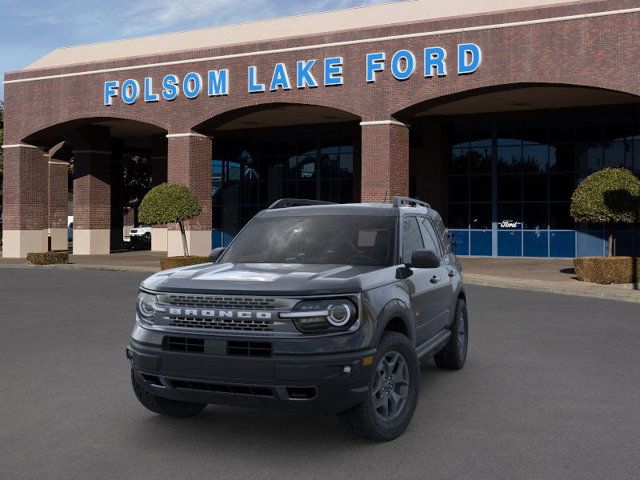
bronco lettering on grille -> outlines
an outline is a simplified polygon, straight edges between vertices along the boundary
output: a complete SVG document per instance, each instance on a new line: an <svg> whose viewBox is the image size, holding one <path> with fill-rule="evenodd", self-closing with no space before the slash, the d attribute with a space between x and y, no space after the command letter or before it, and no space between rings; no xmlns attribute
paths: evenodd
<svg viewBox="0 0 640 480"><path fill-rule="evenodd" d="M220 318L256 319L265 320L273 319L273 312L263 311L222 310L210 309L179 308L175 307L171 307L168 314L177 316L186 317Z"/></svg>

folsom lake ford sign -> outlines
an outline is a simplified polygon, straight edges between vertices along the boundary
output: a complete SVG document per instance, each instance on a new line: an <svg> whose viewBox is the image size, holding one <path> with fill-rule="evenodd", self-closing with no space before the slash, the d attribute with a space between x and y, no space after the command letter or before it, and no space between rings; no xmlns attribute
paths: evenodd
<svg viewBox="0 0 640 480"><path fill-rule="evenodd" d="M190 71L181 78L177 74L170 73L161 78L147 77L141 80L130 78L122 81L112 80L104 82L104 106L111 106L118 97L124 104L132 105L139 101L148 102L171 101L182 95L189 99L195 99L202 95L213 97L226 96L230 94L233 78L229 69L217 69L204 72ZM288 66L284 63L277 63L268 71L261 70L256 66L249 66L245 73L248 93L258 93L310 88L339 86L344 84L344 58L339 56L320 59L297 60L294 65ZM369 53L365 55L366 75L366 83L375 83L378 76L384 74L387 67L395 79L399 81L407 80L415 74L419 63L415 53L409 50L397 50L389 60L384 52ZM442 77L448 75L447 49L435 46L426 48L421 53L421 74L426 78L437 76ZM479 46L473 43L464 43L457 46L456 70L458 75L474 73L482 64L482 52Z"/></svg>

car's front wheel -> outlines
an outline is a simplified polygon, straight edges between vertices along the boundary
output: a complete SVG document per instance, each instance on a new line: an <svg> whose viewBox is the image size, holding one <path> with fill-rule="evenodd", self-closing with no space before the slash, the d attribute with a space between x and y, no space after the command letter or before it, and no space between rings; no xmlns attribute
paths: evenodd
<svg viewBox="0 0 640 480"><path fill-rule="evenodd" d="M365 402L345 412L340 413L339 417L345 426L354 433L362 437L372 440L382 442L393 440L402 434L408 426L416 408L419 392L419 363L412 345L408 338L400 333L392 332L386 332L383 336L375 359L370 381L370 394Z"/></svg>
<svg viewBox="0 0 640 480"><path fill-rule="evenodd" d="M167 399L154 395L148 392L140 386L136 377L135 373L132 368L131 373L131 379L134 392L140 403L149 410L160 415L182 418L190 417L195 415L202 411L206 406L206 404L188 402L184 402Z"/></svg>

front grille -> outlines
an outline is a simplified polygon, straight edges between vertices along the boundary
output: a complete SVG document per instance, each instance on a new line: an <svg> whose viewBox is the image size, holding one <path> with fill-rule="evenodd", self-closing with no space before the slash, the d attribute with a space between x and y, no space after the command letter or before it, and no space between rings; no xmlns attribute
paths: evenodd
<svg viewBox="0 0 640 480"><path fill-rule="evenodd" d="M227 341L227 355L261 357L272 357L272 344L269 342L260 342L238 341Z"/></svg>
<svg viewBox="0 0 640 480"><path fill-rule="evenodd" d="M274 320L244 319L212 318L184 317L169 315L169 325L175 327L203 329L225 331L251 331L266 332L273 331Z"/></svg>
<svg viewBox="0 0 640 480"><path fill-rule="evenodd" d="M271 387L248 385L231 385L227 384L181 380L172 380L170 382L174 388L208 392L219 393L250 396L269 397L274 398L274 393Z"/></svg>
<svg viewBox="0 0 640 480"><path fill-rule="evenodd" d="M169 351L173 351L193 353L204 353L204 340L185 337L165 337L163 340L163 349Z"/></svg>
<svg viewBox="0 0 640 480"><path fill-rule="evenodd" d="M218 309L237 309L264 310L274 308L277 300L273 298L261 297L225 296L203 295L166 295L161 301L173 306L184 307L192 307Z"/></svg>

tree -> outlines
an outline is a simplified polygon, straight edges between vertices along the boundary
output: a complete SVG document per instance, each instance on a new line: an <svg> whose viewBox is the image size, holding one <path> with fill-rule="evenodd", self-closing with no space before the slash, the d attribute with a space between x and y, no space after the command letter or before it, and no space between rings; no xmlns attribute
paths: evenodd
<svg viewBox="0 0 640 480"><path fill-rule="evenodd" d="M640 181L629 170L622 168L606 168L592 174L582 181L573 194L571 200L571 215L577 222L592 223L602 223L610 227L614 224L619 223L633 224L638 222L640 214ZM610 232L608 240L608 256L614 256L614 235Z"/></svg>
<svg viewBox="0 0 640 480"><path fill-rule="evenodd" d="M141 203L139 211L139 218L142 223L153 225L174 223L178 223L182 237L184 256L189 256L188 248L184 226L184 222L193 218L201 214L202 209L195 195L186 187L182 185L164 183L153 188L146 194Z"/></svg>

